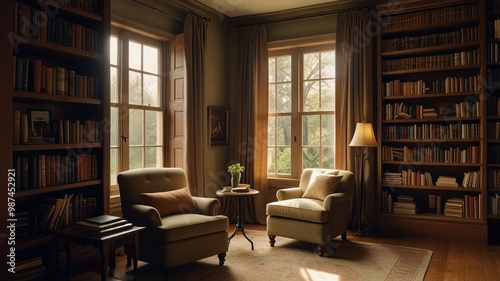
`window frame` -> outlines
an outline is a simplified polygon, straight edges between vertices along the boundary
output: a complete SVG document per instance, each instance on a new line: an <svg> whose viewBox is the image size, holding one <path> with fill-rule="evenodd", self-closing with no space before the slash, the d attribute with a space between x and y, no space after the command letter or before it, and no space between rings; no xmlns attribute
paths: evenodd
<svg viewBox="0 0 500 281"><path fill-rule="evenodd" d="M335 51L335 34L330 34L322 36L318 36L311 38L304 38L268 43L268 58L280 56L291 55L292 57L291 65L292 69L291 76L292 74L292 112L289 114L269 113L269 116L291 115L291 131L292 135L291 150L292 156L291 171L289 175L271 174L268 173L269 185L279 184L283 184L290 180L299 179L302 171L302 150L303 146L302 131L302 118L306 115L314 115L327 113L331 113L335 118L335 110L331 111L322 111L306 112L302 111L304 102L302 93L304 84L303 61L303 55L306 53L328 51Z"/></svg>

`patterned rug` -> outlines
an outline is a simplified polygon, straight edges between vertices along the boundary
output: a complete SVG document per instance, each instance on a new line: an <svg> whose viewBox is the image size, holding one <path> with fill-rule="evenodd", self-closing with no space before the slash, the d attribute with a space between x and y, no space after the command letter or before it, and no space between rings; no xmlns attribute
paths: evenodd
<svg viewBox="0 0 500 281"><path fill-rule="evenodd" d="M255 281L284 280L288 281L325 280L331 281L342 280L354 281L359 280L423 280L432 255L432 251L421 249L389 245L336 240L329 246L332 251L330 257L319 257L314 244L278 237L274 248L270 247L266 232L257 230L248 230L246 235L254 241L254 248L252 252L250 243L239 233L231 241L224 266L220 267L216 256L207 258L197 262L175 268L170 271L169 280L180 280L184 281L199 280L228 280ZM162 280L162 271L145 263L140 263L136 280ZM126 275L115 278L125 280L132 278L129 270Z"/></svg>

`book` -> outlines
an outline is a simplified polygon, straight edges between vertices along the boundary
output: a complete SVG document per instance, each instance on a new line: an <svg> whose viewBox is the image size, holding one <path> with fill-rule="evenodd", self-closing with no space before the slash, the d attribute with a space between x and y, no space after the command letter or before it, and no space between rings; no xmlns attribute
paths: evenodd
<svg viewBox="0 0 500 281"><path fill-rule="evenodd" d="M15 110L14 112L13 119L13 143L14 145L18 145L20 144L21 128L21 113L19 110Z"/></svg>
<svg viewBox="0 0 500 281"><path fill-rule="evenodd" d="M96 217L86 218L84 221L95 224L99 225L103 224L107 224L121 220L123 219L120 217L109 215L101 215Z"/></svg>
<svg viewBox="0 0 500 281"><path fill-rule="evenodd" d="M123 231L129 229L133 227L132 223L128 222L127 223L121 224L120 225L104 229L83 228L76 228L76 230L82 233L98 236L104 236Z"/></svg>
<svg viewBox="0 0 500 281"><path fill-rule="evenodd" d="M110 228L118 226L124 224L128 223L128 221L124 219L108 223L101 224L97 224L86 221L80 221L75 223L77 229L92 230L101 230Z"/></svg>

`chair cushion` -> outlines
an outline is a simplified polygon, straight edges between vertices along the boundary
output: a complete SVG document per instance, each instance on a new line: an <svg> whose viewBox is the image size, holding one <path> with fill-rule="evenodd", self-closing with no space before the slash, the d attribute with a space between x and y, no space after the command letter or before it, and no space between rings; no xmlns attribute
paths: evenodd
<svg viewBox="0 0 500 281"><path fill-rule="evenodd" d="M328 222L328 214L327 210L323 206L323 201L315 199L307 198L297 198L269 203L266 205L266 209L267 215L271 216L275 216L319 223L324 223Z"/></svg>
<svg viewBox="0 0 500 281"><path fill-rule="evenodd" d="M307 188L302 197L307 198L312 198L321 200L325 199L327 195L334 193L339 183L342 178L343 177L338 175L327 173L323 173L316 171L314 171L310 179L309 184Z"/></svg>
<svg viewBox="0 0 500 281"><path fill-rule="evenodd" d="M154 242L164 244L191 238L210 234L228 230L229 221L227 217L222 215L209 216L200 214L176 214L162 218L162 225L153 230L153 238Z"/></svg>
<svg viewBox="0 0 500 281"><path fill-rule="evenodd" d="M141 196L145 204L153 207L157 209L161 217L173 214L184 213L197 213L199 212L196 207L190 193L188 186L184 188L170 191L151 193L140 193Z"/></svg>

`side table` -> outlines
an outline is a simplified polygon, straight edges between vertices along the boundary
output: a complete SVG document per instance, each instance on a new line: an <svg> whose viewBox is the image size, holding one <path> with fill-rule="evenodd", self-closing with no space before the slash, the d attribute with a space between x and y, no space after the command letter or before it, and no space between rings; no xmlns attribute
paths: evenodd
<svg viewBox="0 0 500 281"><path fill-rule="evenodd" d="M236 235L238 231L241 231L244 236L251 244L251 249L254 250L253 241L247 237L244 231L243 222L243 211L244 203L245 199L258 195L260 191L253 189L248 190L250 191L244 192L238 192L217 190L216 193L217 196L225 198L235 198L237 201L237 213L236 226L234 231L229 238L229 242Z"/></svg>
<svg viewBox="0 0 500 281"><path fill-rule="evenodd" d="M65 240L66 262L68 279L69 279L71 260L71 243L74 243L84 245L91 245L98 248L100 252L101 264L101 280L106 281L106 265L109 258L110 276L112 276L116 267L115 254L115 248L121 245L130 246L129 251L133 258L134 276L137 270L138 250L138 233L146 227L133 226L133 227L123 231L104 236L99 236L91 235L78 231L74 228L65 229L57 232L57 235L61 238Z"/></svg>

